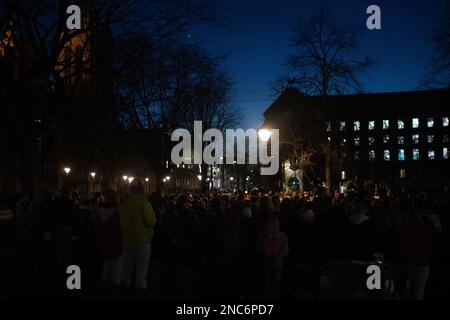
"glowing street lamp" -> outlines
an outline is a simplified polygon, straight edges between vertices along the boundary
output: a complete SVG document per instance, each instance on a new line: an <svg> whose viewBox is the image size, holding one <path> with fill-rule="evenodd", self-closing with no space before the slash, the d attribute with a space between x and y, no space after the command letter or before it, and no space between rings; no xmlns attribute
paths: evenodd
<svg viewBox="0 0 450 320"><path fill-rule="evenodd" d="M233 181L234 179L234 177L230 177L230 181Z"/></svg>
<svg viewBox="0 0 450 320"><path fill-rule="evenodd" d="M126 175L125 174L122 178L125 182L128 181L128 176Z"/></svg>
<svg viewBox="0 0 450 320"><path fill-rule="evenodd" d="M90 174L93 180L94 178L95 180L96 174L96 172L91 172Z"/></svg>
<svg viewBox="0 0 450 320"><path fill-rule="evenodd" d="M63 169L66 175L69 175L71 171L71 168L70 167L66 167Z"/></svg>
<svg viewBox="0 0 450 320"><path fill-rule="evenodd" d="M134 177L128 177L128 181L130 184L134 181Z"/></svg>
<svg viewBox="0 0 450 320"><path fill-rule="evenodd" d="M145 182L149 182L149 178L145 178Z"/></svg>
<svg viewBox="0 0 450 320"><path fill-rule="evenodd" d="M271 130L267 129L261 129L258 131L258 135L261 141L263 142L267 142L269 139L271 135Z"/></svg>
<svg viewBox="0 0 450 320"><path fill-rule="evenodd" d="M200 175L197 176L197 177L200 182L202 180L202 176Z"/></svg>
<svg viewBox="0 0 450 320"><path fill-rule="evenodd" d="M169 176L167 176L165 177L166 181L168 181L172 178Z"/></svg>

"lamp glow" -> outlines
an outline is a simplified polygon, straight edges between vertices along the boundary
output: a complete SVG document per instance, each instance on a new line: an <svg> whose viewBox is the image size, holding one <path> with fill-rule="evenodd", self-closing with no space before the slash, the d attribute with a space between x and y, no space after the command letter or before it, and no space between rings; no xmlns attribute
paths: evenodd
<svg viewBox="0 0 450 320"><path fill-rule="evenodd" d="M266 142L268 141L271 135L271 130L267 129L261 129L258 131L258 135L261 141Z"/></svg>
<svg viewBox="0 0 450 320"><path fill-rule="evenodd" d="M66 167L63 169L66 174L66 175L70 174L71 170L71 168L67 167Z"/></svg>
<svg viewBox="0 0 450 320"><path fill-rule="evenodd" d="M93 179L96 177L96 172L91 172L90 174Z"/></svg>

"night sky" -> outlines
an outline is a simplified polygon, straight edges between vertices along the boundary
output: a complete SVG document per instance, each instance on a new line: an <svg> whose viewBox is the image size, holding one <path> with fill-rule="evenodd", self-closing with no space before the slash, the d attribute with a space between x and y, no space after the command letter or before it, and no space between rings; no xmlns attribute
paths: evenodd
<svg viewBox="0 0 450 320"><path fill-rule="evenodd" d="M366 10L369 5L376 4L381 7L382 17L382 30L368 31L360 47L360 53L369 55L378 61L369 77L364 78L364 88L366 92L398 91L416 89L433 52L431 37L433 29L437 26L446 0L379 0L375 1L349 0L330 1L320 0L309 1L303 0L228 0L223 3L225 10L223 14L225 18L225 25L220 27L207 26L194 29L189 36L195 41L201 42L211 53L225 53L229 54L225 67L234 74L236 83L236 101L245 112L245 118L239 126L243 128L257 128L263 121L262 113L272 102L270 83L286 71L283 63L287 54L291 51L289 39L292 35L291 28L301 16L306 18L319 12L321 8L330 9L335 20L359 24L365 27L367 17Z"/></svg>

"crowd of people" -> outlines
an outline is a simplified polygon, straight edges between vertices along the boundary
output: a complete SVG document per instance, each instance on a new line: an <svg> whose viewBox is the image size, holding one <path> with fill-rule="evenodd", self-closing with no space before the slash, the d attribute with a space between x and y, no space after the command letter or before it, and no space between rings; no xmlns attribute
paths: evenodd
<svg viewBox="0 0 450 320"><path fill-rule="evenodd" d="M203 299L269 299L294 298L317 299L324 298L318 281L322 267L335 261L357 261L376 262L400 267L397 285L402 289L398 299L423 299L427 297L427 281L433 273L443 277L450 257L448 221L450 206L449 190L372 197L361 192L346 192L330 198L326 195L289 192L274 193L270 192L192 194L188 193L167 194L157 193L145 196L141 182L134 180L128 193L122 195L111 188L89 200L81 200L78 194L64 188L57 197L48 197L39 211L35 212L30 195L21 195L14 204L16 234L21 254L20 263L30 265L44 286L65 286L65 268L70 264L79 264L83 272L83 287L92 290L96 288L114 288L119 295L130 287L137 291L150 292L154 298Z"/></svg>

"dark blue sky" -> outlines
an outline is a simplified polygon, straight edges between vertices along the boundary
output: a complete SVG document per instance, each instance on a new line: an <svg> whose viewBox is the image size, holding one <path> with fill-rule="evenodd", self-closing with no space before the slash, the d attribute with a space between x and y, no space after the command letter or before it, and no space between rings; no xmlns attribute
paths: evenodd
<svg viewBox="0 0 450 320"><path fill-rule="evenodd" d="M369 31L361 44L359 51L376 59L377 63L369 77L364 79L364 91L371 92L398 91L415 89L433 53L431 38L433 28L437 25L446 0L378 0L374 1L356 0L341 0L337 1L315 0L311 1L301 0L226 0L223 5L227 10L223 13L226 19L224 27L201 27L192 31L191 37L205 45L207 49L213 53L229 53L226 67L235 75L236 85L236 100L245 112L245 117L239 127L247 128L260 126L263 120L262 112L272 103L270 83L286 71L283 65L286 56L291 50L289 40L292 35L291 28L301 16L306 18L319 12L321 8L329 8L336 20L360 24L365 27L367 17L366 10L369 5L376 4L380 6L382 14L382 30Z"/></svg>

